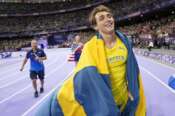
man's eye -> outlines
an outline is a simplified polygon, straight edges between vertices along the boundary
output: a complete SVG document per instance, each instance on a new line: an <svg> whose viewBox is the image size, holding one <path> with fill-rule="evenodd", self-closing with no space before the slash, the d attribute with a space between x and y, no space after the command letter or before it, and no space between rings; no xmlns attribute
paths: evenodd
<svg viewBox="0 0 175 116"><path fill-rule="evenodd" d="M110 14L108 14L107 17L110 18L113 16Z"/></svg>
<svg viewBox="0 0 175 116"><path fill-rule="evenodd" d="M102 21L104 18L104 16L100 16L99 19L99 21Z"/></svg>

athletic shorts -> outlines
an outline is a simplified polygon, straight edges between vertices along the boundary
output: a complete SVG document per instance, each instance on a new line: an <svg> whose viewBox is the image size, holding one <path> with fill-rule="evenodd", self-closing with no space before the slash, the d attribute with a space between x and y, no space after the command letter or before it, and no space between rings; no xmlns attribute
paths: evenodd
<svg viewBox="0 0 175 116"><path fill-rule="evenodd" d="M45 74L44 70L40 70L42 71L30 71L30 77L32 80L35 79L40 78L38 79L43 80L45 75Z"/></svg>

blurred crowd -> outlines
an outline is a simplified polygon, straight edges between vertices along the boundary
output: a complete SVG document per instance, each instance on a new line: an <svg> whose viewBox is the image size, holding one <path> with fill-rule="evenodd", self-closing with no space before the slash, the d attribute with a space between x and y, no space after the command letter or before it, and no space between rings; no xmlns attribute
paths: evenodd
<svg viewBox="0 0 175 116"><path fill-rule="evenodd" d="M169 0L123 0L119 1L115 0L112 0L111 4L109 4L110 8L114 9L114 11L113 9L114 13L116 16L117 17L125 16L131 13L138 12L138 11L142 11L155 8L158 7L159 7L159 5L163 4L168 1L171 1Z"/></svg>
<svg viewBox="0 0 175 116"><path fill-rule="evenodd" d="M88 5L101 1L99 0L83 0L83 3L82 0L65 0L61 1L57 0L57 1L55 0L51 1L53 0L48 0L41 2L38 1L40 0L35 0L39 2L33 3L32 1L33 0L26 0L26 2L20 3L12 3L4 2L6 3L2 2L0 5L0 14L27 14L34 13L32 14L38 13L47 12L45 13L50 12L61 11L69 9L84 7L87 5ZM100 0L102 1L104 0ZM32 3L30 3L31 1ZM49 2L46 2L47 1Z"/></svg>
<svg viewBox="0 0 175 116"><path fill-rule="evenodd" d="M30 43L31 39L26 38L28 39L22 38L24 39L16 39L2 40L0 38L0 53L5 51L5 52L9 51L7 52L17 51L21 50L22 47L29 47L30 45Z"/></svg>
<svg viewBox="0 0 175 116"><path fill-rule="evenodd" d="M49 3L62 2L69 2L74 0L0 0L0 2L5 3ZM89 0L83 0L86 1L91 1Z"/></svg>
<svg viewBox="0 0 175 116"><path fill-rule="evenodd" d="M142 23L136 24L129 26L120 27L120 30L130 36L130 37L133 41L133 44L138 47L147 47L151 41L152 42L153 42L154 47L158 48L165 47L170 48L170 46L175 47L175 18L173 14L172 16L170 16L156 20L147 21Z"/></svg>
<svg viewBox="0 0 175 116"><path fill-rule="evenodd" d="M62 14L48 15L43 16L29 17L10 17L12 18L5 17L1 17L0 20L0 32L15 32L32 31L40 31L47 30L45 31L52 30L62 30L76 27L81 26L87 25L87 18L89 11L90 10L81 10L79 11L66 13Z"/></svg>
<svg viewBox="0 0 175 116"><path fill-rule="evenodd" d="M43 31L55 30L59 31L64 29L67 30L78 27L83 26L88 26L88 22L87 22L89 11L90 13L91 8L86 8L88 9L83 9L72 12L68 12L60 14L44 15L40 16L36 16L16 17L1 17L0 20L0 31L1 33L6 32L14 32ZM156 3L159 1L160 3L160 0L133 0L122 1L112 0L111 2L107 3L106 3L114 12L115 17L117 18L120 16L125 16L125 15L144 8ZM55 3L51 5L45 4L40 5L34 4L35 7L32 6L32 4L28 4L30 5L28 6L23 5L19 7L14 5L15 6L8 6L0 5L2 6L0 10L1 14L4 12L11 12L12 10L12 13L17 12L13 9L17 9L19 8L19 11L24 12L32 12L35 14L34 10L48 11L56 11L66 7L67 6L69 8L74 6L79 7L79 5L83 5L88 3L90 2L79 2L82 0L77 0L77 2L70 3L68 2L63 3L63 5L58 3ZM24 8L26 9L24 11L23 7ZM68 4L70 5L65 5ZM2 8L5 7L7 8ZM12 8L11 10L9 9ZM7 11L4 10L6 9Z"/></svg>
<svg viewBox="0 0 175 116"><path fill-rule="evenodd" d="M88 15L92 8L84 8L86 9L76 10L77 11L63 13L37 16L11 17L7 17L5 16L0 18L0 33L17 32L23 33L24 32L48 32L53 30L58 31L70 30L79 27L89 27L88 20ZM147 47L150 41L152 41L155 47L159 48L165 45L170 44L174 44L175 24L175 16L169 16L164 18L148 21L127 26L122 27L118 28L131 38L134 45L138 47ZM61 2L61 4L57 2L55 3L42 3L42 5L38 4L30 4L24 3L24 5L17 4L11 3L2 3L0 10L0 14L9 13L29 13L42 12L57 11L76 7L80 7L88 4L92 4L100 0L91 0L93 1L86 0L82 2L81 0L77 0L72 2ZM115 18L121 17L137 11L140 11L145 9L152 8L157 6L163 2L168 1L169 0L126 0L128 1L122 0L121 1L115 0L109 0L109 3L104 3L111 8L114 13ZM0 50L17 50L23 46L27 46L29 43L28 39L20 39L0 40ZM85 43L94 33L90 29L89 31L81 32L82 41ZM69 40L62 44L68 45L70 44Z"/></svg>

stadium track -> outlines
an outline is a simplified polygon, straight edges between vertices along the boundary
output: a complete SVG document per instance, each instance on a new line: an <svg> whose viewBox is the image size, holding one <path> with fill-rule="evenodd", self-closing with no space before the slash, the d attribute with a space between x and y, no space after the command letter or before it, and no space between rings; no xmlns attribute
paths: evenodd
<svg viewBox="0 0 175 116"><path fill-rule="evenodd" d="M11 64L7 63L11 61L8 58L6 63L9 65L0 64L0 116L33 116L37 108L55 89L59 88L62 83L68 78L72 71L75 65L74 63L67 62L67 56L71 51L68 49L50 49L45 51L49 59L45 63L46 70L45 91L44 93L39 95L39 98L34 99L33 94L33 90L29 76L29 62L26 66L24 71L22 72L19 71L22 61L24 57L17 58L16 62L12 62ZM174 116L175 100L175 90L171 89L168 85L169 76L175 73L175 69L166 65L157 62L140 56L137 56L138 61L141 72L144 87L147 103L147 116Z"/></svg>

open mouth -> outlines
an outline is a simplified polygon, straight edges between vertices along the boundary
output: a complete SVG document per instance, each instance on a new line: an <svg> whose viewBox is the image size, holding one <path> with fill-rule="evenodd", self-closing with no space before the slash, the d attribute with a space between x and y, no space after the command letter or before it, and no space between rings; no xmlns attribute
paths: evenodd
<svg viewBox="0 0 175 116"><path fill-rule="evenodd" d="M111 20L109 23L108 21L105 25L105 27L109 28L113 28L113 22Z"/></svg>

